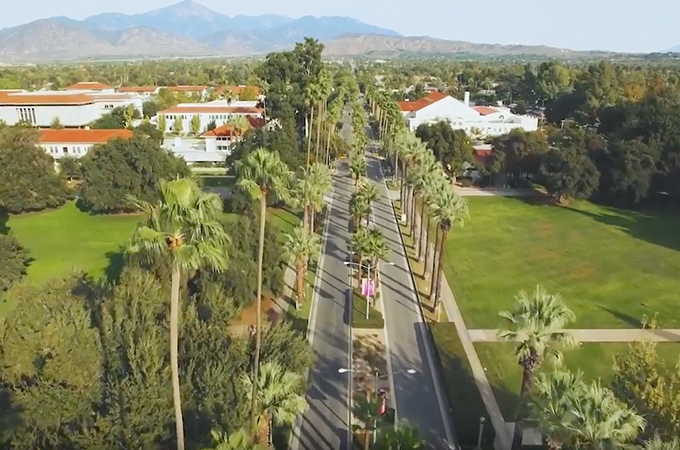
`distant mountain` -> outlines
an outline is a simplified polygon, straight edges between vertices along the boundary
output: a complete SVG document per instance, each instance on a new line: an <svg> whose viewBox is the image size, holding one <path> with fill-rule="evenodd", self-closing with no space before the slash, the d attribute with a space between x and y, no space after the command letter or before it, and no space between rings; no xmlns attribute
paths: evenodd
<svg viewBox="0 0 680 450"><path fill-rule="evenodd" d="M390 36L375 34L345 34L325 42L325 55L342 56L368 56L386 58L407 54L473 54L495 56L529 55L562 58L572 58L590 56L603 52L582 52L543 46L484 44L473 43L461 41L451 41L421 36L417 37Z"/></svg>
<svg viewBox="0 0 680 450"><path fill-rule="evenodd" d="M294 43L307 36L323 40L331 39L347 33L378 33L394 36L400 36L396 31L381 28L347 17L317 17L308 16L297 19L275 15L247 16L241 15L230 17L211 10L191 0L186 0L174 5L140 14L129 15L113 12L104 13L89 17L81 21L62 16L54 17L11 28L0 30L0 60L30 60L75 58L120 55L143 56L172 55L245 55L262 53L292 47Z"/></svg>
<svg viewBox="0 0 680 450"><path fill-rule="evenodd" d="M680 53L680 45L676 45L678 46L672 47L669 51L669 52Z"/></svg>

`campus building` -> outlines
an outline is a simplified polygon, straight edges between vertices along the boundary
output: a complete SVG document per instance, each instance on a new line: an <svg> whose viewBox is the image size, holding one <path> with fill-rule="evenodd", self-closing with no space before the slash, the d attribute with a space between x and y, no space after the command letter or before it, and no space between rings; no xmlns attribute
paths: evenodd
<svg viewBox="0 0 680 450"><path fill-rule="evenodd" d="M470 94L466 91L463 102L439 91L433 91L421 99L413 101L402 101L398 103L410 130L415 131L419 125L437 122L443 120L449 121L452 128L465 130L469 134L479 133L479 137L494 136L506 134L513 130L518 128L528 131L536 131L538 127L538 118L531 116L513 114L510 109L500 106L495 107L485 106L474 106L470 104Z"/></svg>
<svg viewBox="0 0 680 450"><path fill-rule="evenodd" d="M200 122L200 131L207 130L208 125L214 122L217 127L223 126L234 116L243 116L258 119L264 117L264 109L257 106L258 101L235 101L217 100L212 102L202 103L183 103L176 106L159 112L158 116L164 115L166 126L164 131L168 133L187 134L192 130L191 123L194 117L198 115ZM175 120L181 120L181 131L175 129ZM158 118L154 121L158 124Z"/></svg>
<svg viewBox="0 0 680 450"><path fill-rule="evenodd" d="M95 130L91 129L46 129L40 131L38 145L42 147L46 152L56 160L63 158L79 158L85 155L94 145L103 144L112 139L130 139L133 135L132 131L124 129L117 129L109 130L99 129Z"/></svg>

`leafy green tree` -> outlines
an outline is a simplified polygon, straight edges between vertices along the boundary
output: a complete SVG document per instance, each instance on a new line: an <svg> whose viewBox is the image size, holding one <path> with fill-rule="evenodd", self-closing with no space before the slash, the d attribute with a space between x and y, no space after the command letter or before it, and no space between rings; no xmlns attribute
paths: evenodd
<svg viewBox="0 0 680 450"><path fill-rule="evenodd" d="M184 450L184 432L180 391L178 352L178 334L180 285L183 275L203 267L220 271L226 267L226 255L225 250L228 237L217 219L222 211L222 202L217 194L203 194L194 180L185 178L172 181L162 182L160 187L161 199L159 203L154 205L140 200L132 199L136 206L145 212L147 223L137 229L132 239L128 252L147 254L151 258L162 258L168 261L172 271L170 313L170 364L172 373L173 399L178 450Z"/></svg>
<svg viewBox="0 0 680 450"><path fill-rule="evenodd" d="M353 402L352 411L353 416L362 424L358 426L357 425L353 426L363 431L364 437L363 448L369 448L370 444L371 433L377 433L377 425L382 418L379 414L380 404L380 399L376 396L370 397L370 392L367 397L362 397Z"/></svg>
<svg viewBox="0 0 680 450"><path fill-rule="evenodd" d="M6 235L0 234L0 261L3 261L0 265L0 293L8 289L25 275L28 261L28 252L12 234Z"/></svg>
<svg viewBox="0 0 680 450"><path fill-rule="evenodd" d="M53 158L46 153L44 149L36 146L37 140L36 130L22 126L0 128L0 202L9 213L17 213L42 210L48 208L55 208L64 204L68 197L65 181L55 172Z"/></svg>
<svg viewBox="0 0 680 450"><path fill-rule="evenodd" d="M200 116L197 114L192 117L191 122L191 130L194 135L198 135L199 134L201 130L200 129L201 123Z"/></svg>
<svg viewBox="0 0 680 450"><path fill-rule="evenodd" d="M153 142L157 145L161 147L164 142L164 135L159 129L149 122L144 121L139 125L132 130L134 134L138 135Z"/></svg>
<svg viewBox="0 0 680 450"><path fill-rule="evenodd" d="M652 180L659 157L658 148L646 144L640 140L631 141L617 141L609 143L606 151L602 153L596 163L601 174L600 183L600 194L606 199L614 203L625 204L634 204L649 196Z"/></svg>
<svg viewBox="0 0 680 450"><path fill-rule="evenodd" d="M362 222L364 217L368 217L370 213L371 209L370 205L367 199L363 196L358 193L354 193L350 198L349 203L349 213L353 220L354 226L357 231L362 229Z"/></svg>
<svg viewBox="0 0 680 450"><path fill-rule="evenodd" d="M93 147L82 159L82 183L80 187L80 201L84 207L98 213L129 211L131 206L126 200L126 196L131 195L148 202L155 202L159 197L158 189L162 180L173 179L179 176L188 176L190 172L184 161L161 148L151 140L137 135L130 140L114 139L103 145Z"/></svg>
<svg viewBox="0 0 680 450"><path fill-rule="evenodd" d="M547 137L542 131L528 132L518 129L516 129L505 135L497 137L492 140L493 149L491 157L503 163L493 165L501 172L505 172L515 184L518 184L528 177L535 176L539 169L542 155L549 150L549 146ZM503 156L495 156L501 154Z"/></svg>
<svg viewBox="0 0 680 450"><path fill-rule="evenodd" d="M258 100L258 88L255 86L245 86L241 91L239 95L239 100L246 101L253 101Z"/></svg>
<svg viewBox="0 0 680 450"><path fill-rule="evenodd" d="M50 125L50 128L55 130L62 129L64 128L58 116L55 116L52 121Z"/></svg>
<svg viewBox="0 0 680 450"><path fill-rule="evenodd" d="M142 115L146 117L153 117L157 115L160 110L159 105L154 101L144 101L142 107Z"/></svg>
<svg viewBox="0 0 680 450"><path fill-rule="evenodd" d="M515 354L523 371L520 399L525 402L529 399L533 384L534 375L539 366L546 360L557 362L561 361L562 355L557 346L569 347L575 345L576 342L572 335L565 331L566 325L575 319L573 312L563 303L559 295L548 294L542 287L537 286L534 292L530 294L522 290L516 298L515 308L512 312L504 311L499 314L507 322L505 327L498 331L498 340L515 342L517 339L521 339L515 350ZM521 423L525 415L523 409L518 409L516 424L514 430L512 448L516 450L521 446L523 431Z"/></svg>
<svg viewBox="0 0 680 450"><path fill-rule="evenodd" d="M163 134L165 133L167 129L167 125L166 116L165 114L159 114L158 117L158 128Z"/></svg>
<svg viewBox="0 0 680 450"><path fill-rule="evenodd" d="M92 407L101 400L102 359L100 338L96 329L92 327L90 314L85 308L83 299L71 293L77 286L75 280L52 282L48 287L17 286L11 296L18 306L5 319L0 336L0 362L3 391L11 400L11 408L3 408L3 416L15 410L17 415L9 431L11 446L15 448L58 448L60 442L64 448L74 448L78 440L97 418L92 413Z"/></svg>
<svg viewBox="0 0 680 450"><path fill-rule="evenodd" d="M442 165L448 174L452 176L457 176L463 172L463 164L474 161L472 143L463 130L454 130L449 122L443 121L431 124L421 124L416 131L416 135L423 141Z"/></svg>
<svg viewBox="0 0 680 450"><path fill-rule="evenodd" d="M247 131L248 131L250 127L250 123L245 116L240 115L236 115L229 118L228 123L234 130L241 139Z"/></svg>
<svg viewBox="0 0 680 450"><path fill-rule="evenodd" d="M183 130L183 120L181 116L177 115L174 120L172 129L173 133L178 134L182 134Z"/></svg>
<svg viewBox="0 0 680 450"><path fill-rule="evenodd" d="M81 163L79 159L70 157L64 157L59 160L59 171L61 175L65 177L70 181L75 178L80 178L82 174Z"/></svg>
<svg viewBox="0 0 680 450"><path fill-rule="evenodd" d="M131 110L126 107L118 107L113 109L110 113L104 115L90 124L91 129L123 129L129 126L133 119L137 119L141 117L138 110L136 110L133 106Z"/></svg>
<svg viewBox="0 0 680 450"><path fill-rule="evenodd" d="M289 255L295 260L296 282L296 308L299 309L306 300L305 274L307 265L310 258L318 258L321 252L321 241L320 237L301 226L293 229L292 233L286 235L288 241L286 247Z"/></svg>
<svg viewBox="0 0 680 450"><path fill-rule="evenodd" d="M595 165L589 157L586 149L572 145L566 145L558 148L552 148L542 156L542 161L539 170L539 179L553 198L560 203L565 199L579 199L588 198L598 187L600 175Z"/></svg>
<svg viewBox="0 0 680 450"><path fill-rule="evenodd" d="M139 111L131 104L130 104L125 107L123 115L125 120L125 127L127 128L131 126L132 124L133 119L138 118L139 118Z"/></svg>
<svg viewBox="0 0 680 450"><path fill-rule="evenodd" d="M258 408L256 412L257 420L257 426L261 433L257 442L264 442L271 446L271 433L274 425L292 425L298 415L304 413L308 406L306 400L298 391L305 381L300 374L286 371L281 365L271 362L263 364L256 383L248 375L243 374L242 381L246 388L246 393L258 392ZM257 383L257 388L252 387Z"/></svg>
<svg viewBox="0 0 680 450"><path fill-rule="evenodd" d="M206 128L206 131L211 131L217 128L216 121L213 120L209 122Z"/></svg>
<svg viewBox="0 0 680 450"><path fill-rule="evenodd" d="M377 440L375 450L427 450L433 447L425 440L421 438L418 429L411 427L406 424L401 424L397 427L388 431Z"/></svg>
<svg viewBox="0 0 680 450"><path fill-rule="evenodd" d="M351 159L349 167L350 172L353 179L355 188L357 188L361 177L365 177L367 172L367 165L365 157L361 154L355 154Z"/></svg>
<svg viewBox="0 0 680 450"><path fill-rule="evenodd" d="M260 204L260 232L258 244L258 273L256 307L257 322L256 327L256 344L253 368L253 380L258 380L261 338L261 324L262 280L267 197L271 192L280 195L285 195L290 172L280 159L278 153L261 148L250 154L236 166L239 178L238 186L249 193L254 199L258 199ZM251 397L251 434L256 432L256 419L258 404L258 383L253 383Z"/></svg>

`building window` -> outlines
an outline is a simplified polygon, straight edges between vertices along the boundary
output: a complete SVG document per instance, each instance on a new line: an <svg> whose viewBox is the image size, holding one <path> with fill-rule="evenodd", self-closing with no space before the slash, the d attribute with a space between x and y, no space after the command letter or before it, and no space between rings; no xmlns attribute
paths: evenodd
<svg viewBox="0 0 680 450"><path fill-rule="evenodd" d="M69 153L68 148L69 147L63 147L63 154L67 155Z"/></svg>

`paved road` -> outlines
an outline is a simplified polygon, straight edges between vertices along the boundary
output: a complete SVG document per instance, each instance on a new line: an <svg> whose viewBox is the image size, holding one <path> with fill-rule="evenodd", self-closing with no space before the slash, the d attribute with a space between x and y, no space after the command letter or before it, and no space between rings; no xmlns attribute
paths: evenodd
<svg viewBox="0 0 680 450"><path fill-rule="evenodd" d="M320 278L315 305L312 311L310 328L312 347L316 354L316 362L309 372L309 381L311 386L307 392L308 410L302 418L299 430L299 440L294 432L291 444L292 450L347 450L349 443L349 396L348 389L351 373L340 374L337 369L350 367L350 319L348 269L344 264L348 257L348 202L352 188L346 162L341 161L335 179L326 237L321 264Z"/></svg>
<svg viewBox="0 0 680 450"><path fill-rule="evenodd" d="M382 231L392 250L390 261L396 265L381 264L381 273L384 315L387 328L387 338L394 379L396 406L399 419L408 421L411 425L419 428L422 436L430 441L437 450L455 448L448 418L448 408L444 399L439 397L445 395L438 382L438 369L433 358L434 354L429 333L426 329L418 305L404 250L401 244L398 228L383 179L379 160L367 156L369 178L378 182L378 186L381 194L374 205L375 227ZM410 369L415 369L418 373L411 375L406 373Z"/></svg>

